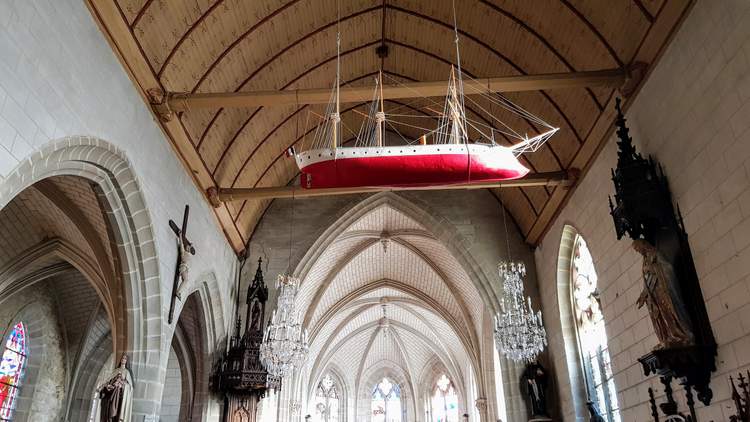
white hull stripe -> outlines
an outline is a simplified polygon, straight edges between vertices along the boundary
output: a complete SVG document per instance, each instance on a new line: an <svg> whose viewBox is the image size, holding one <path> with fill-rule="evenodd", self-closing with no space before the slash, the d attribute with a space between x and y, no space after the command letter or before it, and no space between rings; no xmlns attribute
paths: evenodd
<svg viewBox="0 0 750 422"><path fill-rule="evenodd" d="M310 150L296 154L295 158L299 168L302 169L310 165L322 162L341 159L381 157L386 156L410 156L433 155L452 155L456 154L467 155L467 145L451 144L442 144L440 145L410 145L375 147L351 147L332 149L331 148ZM468 147L468 152L473 155L477 155L484 154L495 148L509 149L502 146L491 146L471 144Z"/></svg>

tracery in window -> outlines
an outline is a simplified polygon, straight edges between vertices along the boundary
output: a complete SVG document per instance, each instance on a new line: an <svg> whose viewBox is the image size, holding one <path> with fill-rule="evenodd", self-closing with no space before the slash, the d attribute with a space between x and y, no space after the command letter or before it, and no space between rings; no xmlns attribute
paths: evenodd
<svg viewBox="0 0 750 422"><path fill-rule="evenodd" d="M607 422L617 422L621 421L608 347L605 326L597 285L598 281L592 257L585 241L581 236L576 236L572 262L571 281L571 294L581 356L583 361L584 372L589 399L594 402L601 414Z"/></svg>
<svg viewBox="0 0 750 422"><path fill-rule="evenodd" d="M336 384L330 374L326 374L319 383L315 395L314 404L315 422L338 422L339 418L339 393Z"/></svg>
<svg viewBox="0 0 750 422"><path fill-rule="evenodd" d="M0 363L0 420L8 421L12 419L21 383L25 369L25 364L27 356L25 330L23 324L19 322L14 327L6 339L4 351Z"/></svg>
<svg viewBox="0 0 750 422"><path fill-rule="evenodd" d="M458 415L458 397L454 385L444 373L437 381L431 400L432 410L432 422L459 422Z"/></svg>
<svg viewBox="0 0 750 422"><path fill-rule="evenodd" d="M399 385L392 383L388 378L385 378L374 387L372 395L371 408L372 422L402 422L401 391Z"/></svg>

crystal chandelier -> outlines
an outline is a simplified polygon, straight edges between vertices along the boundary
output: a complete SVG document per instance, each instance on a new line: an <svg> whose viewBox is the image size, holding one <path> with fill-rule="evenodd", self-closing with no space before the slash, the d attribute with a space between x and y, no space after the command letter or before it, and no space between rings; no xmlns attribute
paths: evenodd
<svg viewBox="0 0 750 422"><path fill-rule="evenodd" d="M503 295L501 303L502 311L495 316L494 323L494 335L497 346L507 357L514 361L531 361L547 346L546 331L542 322L541 310L535 313L531 305L531 299L524 300L523 279L526 274L525 265L521 262L501 262L498 266L498 271L503 283Z"/></svg>
<svg viewBox="0 0 750 422"><path fill-rule="evenodd" d="M300 316L295 307L295 300L299 285L299 279L288 275L279 275L276 284L276 288L279 293L277 307L274 311L270 322L264 334L263 341L260 348L260 360L271 375L283 378L291 374L295 368L299 369L305 363L309 351L307 330L302 327Z"/></svg>

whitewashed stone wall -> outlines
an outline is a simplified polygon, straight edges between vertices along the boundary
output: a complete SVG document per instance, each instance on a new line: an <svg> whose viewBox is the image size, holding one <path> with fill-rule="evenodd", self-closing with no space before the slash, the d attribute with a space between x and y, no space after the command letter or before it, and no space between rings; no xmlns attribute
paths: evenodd
<svg viewBox="0 0 750 422"><path fill-rule="evenodd" d="M750 368L750 171L750 2L735 0L709 1L698 1L627 114L632 136L641 153L652 155L664 165L675 199L682 210L709 315L718 345L717 369L712 382L714 398L711 407L699 406L699 420L724 421L734 412L729 402L728 375ZM646 379L637 360L657 343L646 309L636 310L635 303L641 289L641 263L627 240L617 241L607 205L607 195L612 193L609 169L617 164L614 137L609 141L536 251L536 264L557 379L566 421L575 419L559 315L557 291L557 257L564 225L569 224L584 236L595 260L619 400L623 421L649 421L647 402L649 385L661 391L661 386L655 378Z"/></svg>
<svg viewBox="0 0 750 422"><path fill-rule="evenodd" d="M83 2L79 0L42 0L28 1L0 0L0 153L0 192L7 192L6 180L20 164L37 151L54 145L55 140L78 135L96 137L119 149L131 166L142 194L156 244L147 246L156 250L162 312L148 315L149 324L161 324L160 350L150 350L150 356L156 354L160 362L158 371L148 374L148 389L136 378L137 394L156 398L150 403L140 403L136 408L136 415L156 413L166 370L167 357L173 328L165 325L176 255L174 236L167 223L170 218L179 221L186 203L191 206L188 236L196 241L197 256L192 263L191 273L196 279L190 282L199 283L198 276L214 274L217 281L211 295L217 303L228 302L234 258L209 206L196 188L105 40ZM6 203L11 198L0 198L0 203ZM215 338L221 339L225 333L219 332ZM214 325L223 329L224 323ZM136 190L129 186L127 193Z"/></svg>

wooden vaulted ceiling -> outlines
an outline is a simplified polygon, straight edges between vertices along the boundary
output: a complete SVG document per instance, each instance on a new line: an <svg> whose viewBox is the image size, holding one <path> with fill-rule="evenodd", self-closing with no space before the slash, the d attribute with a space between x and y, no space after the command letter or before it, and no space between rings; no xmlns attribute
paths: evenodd
<svg viewBox="0 0 750 422"><path fill-rule="evenodd" d="M336 31L340 27L342 81L353 86L370 85L381 68L387 81L445 81L455 60L451 0L190 0L86 0L94 16L146 101L154 102L154 92L193 93L284 90L330 87L335 77ZM635 62L652 66L691 4L691 0L455 0L463 69L471 78L573 72L632 67ZM201 190L217 187L267 187L287 185L298 173L294 161L283 156L288 147L302 143L305 133L313 130L323 106L292 106L198 109L182 112L160 123ZM594 86L507 94L513 101L561 129L542 150L524 157L524 162L534 173L587 168L611 130L616 87ZM529 243L536 244L571 190L559 185L503 189L502 198ZM227 202L215 210L231 245L240 251L267 207L268 200ZM488 113L512 120L478 100L467 102L467 116L491 122ZM426 101L390 100L385 107L429 114ZM363 104L343 104L342 117L345 126L357 128ZM532 133L538 129L523 121L516 121L518 129ZM386 44L389 53L384 58L376 54L376 47Z"/></svg>

